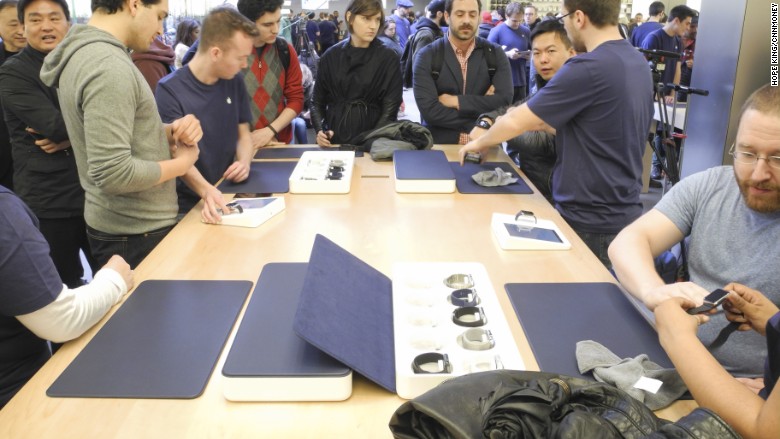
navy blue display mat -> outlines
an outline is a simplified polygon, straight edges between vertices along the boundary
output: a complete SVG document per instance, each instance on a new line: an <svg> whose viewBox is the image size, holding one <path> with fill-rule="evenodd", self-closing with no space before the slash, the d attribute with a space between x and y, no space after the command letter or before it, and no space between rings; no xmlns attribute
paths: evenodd
<svg viewBox="0 0 780 439"><path fill-rule="evenodd" d="M205 387L252 285L250 281L211 281L149 280L143 282L47 390L47 395L53 397L147 398L159 399L192 399L201 395Z"/></svg>
<svg viewBox="0 0 780 439"><path fill-rule="evenodd" d="M262 148L258 150L254 157L256 159L298 159L307 151L339 151L338 147L334 148L308 147L270 147L268 148ZM363 157L363 151L355 151L356 157Z"/></svg>
<svg viewBox="0 0 780 439"><path fill-rule="evenodd" d="M256 153L254 157L256 159L298 159L307 151L320 151L320 147L281 147L277 148L275 147L270 147L266 148L260 148Z"/></svg>
<svg viewBox="0 0 780 439"><path fill-rule="evenodd" d="M504 162L486 162L479 164L466 162L462 167L459 162L450 162L450 165L456 177L456 184L458 192L464 194L532 194L533 191L514 169L511 164ZM480 186L472 179L472 175L484 171L493 171L498 167L512 175L519 180L517 182L506 186L486 187Z"/></svg>
<svg viewBox="0 0 780 439"><path fill-rule="evenodd" d="M293 329L293 323L308 267L308 263L269 263L264 266L244 315L222 371L224 376L233 377L342 377L350 374L350 369L296 335Z"/></svg>
<svg viewBox="0 0 780 439"><path fill-rule="evenodd" d="M576 360L576 343L583 340L592 340L601 344L621 358L632 358L646 353L650 360L666 368L673 368L672 364L659 342L656 331L615 284L607 283L517 283L505 285L505 289L528 340L541 371L592 379L591 375L580 375Z"/></svg>
<svg viewBox="0 0 780 439"><path fill-rule="evenodd" d="M298 162L290 161L275 161L273 162L252 162L250 166L250 174L248 179L239 183L235 183L225 180L219 184L218 188L221 192L230 194L241 193L287 193L289 190L289 178Z"/></svg>
<svg viewBox="0 0 780 439"><path fill-rule="evenodd" d="M293 329L299 336L349 367L393 393L396 392L393 320L392 284L389 278L325 237L318 234L315 238L294 321Z"/></svg>
<svg viewBox="0 0 780 439"><path fill-rule="evenodd" d="M396 179L401 180L452 180L456 178L451 168L444 152L439 150L400 150L394 152L393 158L395 171Z"/></svg>

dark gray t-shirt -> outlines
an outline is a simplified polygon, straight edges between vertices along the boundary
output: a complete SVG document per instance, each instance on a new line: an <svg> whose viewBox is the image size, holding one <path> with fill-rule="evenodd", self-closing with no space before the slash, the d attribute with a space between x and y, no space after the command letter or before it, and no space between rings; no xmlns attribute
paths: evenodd
<svg viewBox="0 0 780 439"><path fill-rule="evenodd" d="M689 234L688 259L691 281L710 291L722 287L731 282L737 282L762 292L776 304L780 305L780 271L778 267L780 256L780 212L765 214L754 211L744 203L731 166L713 168L686 178L678 184L654 207L670 219L685 235ZM730 372L738 376L762 376L766 354L766 341L754 331L732 332L720 347L712 346L719 334L729 323L721 311L699 328L698 336L723 366Z"/></svg>

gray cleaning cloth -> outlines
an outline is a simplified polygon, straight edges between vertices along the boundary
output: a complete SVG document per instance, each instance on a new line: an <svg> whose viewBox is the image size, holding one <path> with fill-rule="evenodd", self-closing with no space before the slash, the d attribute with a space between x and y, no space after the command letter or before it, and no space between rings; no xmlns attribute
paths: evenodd
<svg viewBox="0 0 780 439"><path fill-rule="evenodd" d="M505 171L498 167L493 171L482 171L472 175L472 178L478 185L486 187L505 186L517 182L519 179L512 177L511 173Z"/></svg>
<svg viewBox="0 0 780 439"><path fill-rule="evenodd" d="M650 360L646 354L642 354L634 358L621 359L604 346L591 340L577 342L576 349L576 357L580 373L592 372L597 381L613 385L629 394L636 399L643 402L652 410L657 410L667 406L676 400L687 391L687 387L675 369L665 369ZM642 377L656 379L663 383L656 394L634 387L637 382Z"/></svg>

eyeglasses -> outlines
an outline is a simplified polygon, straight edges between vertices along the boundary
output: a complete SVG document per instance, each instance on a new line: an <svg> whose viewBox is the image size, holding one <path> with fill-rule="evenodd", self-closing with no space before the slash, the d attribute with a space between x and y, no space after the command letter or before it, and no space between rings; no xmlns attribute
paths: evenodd
<svg viewBox="0 0 780 439"><path fill-rule="evenodd" d="M729 154L733 157L736 162L748 165L756 165L761 158L766 161L769 166L780 170L780 156L775 156L761 157L753 152L741 151L737 151L735 148L735 144L732 144Z"/></svg>
<svg viewBox="0 0 780 439"><path fill-rule="evenodd" d="M568 16L576 12L576 10L562 15L560 13L556 16L556 20L560 22L561 23L563 23L563 19Z"/></svg>

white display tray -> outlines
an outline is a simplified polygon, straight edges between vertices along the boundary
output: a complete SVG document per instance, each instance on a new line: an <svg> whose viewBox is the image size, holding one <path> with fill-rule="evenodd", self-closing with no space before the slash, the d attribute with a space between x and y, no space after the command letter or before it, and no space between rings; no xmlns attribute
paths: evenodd
<svg viewBox="0 0 780 439"><path fill-rule="evenodd" d="M412 399L450 378L474 372L498 369L524 370L524 364L484 266L478 263L395 263L393 271L393 311L397 393L401 398ZM453 312L460 307L451 303L450 296L456 289L446 286L445 279L454 274L467 274L471 276L479 301L477 305L488 319L484 325L475 328L460 326L453 321ZM450 373L415 373L412 364L417 356L426 353L447 354L451 367ZM459 339L469 329L484 329L491 331L495 345L487 350L471 350L464 348Z"/></svg>
<svg viewBox="0 0 780 439"><path fill-rule="evenodd" d="M290 192L296 194L345 194L350 192L355 156L354 151L305 151L289 178ZM340 161L344 164L341 178L337 180L327 178L329 166L333 160Z"/></svg>
<svg viewBox="0 0 780 439"><path fill-rule="evenodd" d="M505 250L567 250L571 248L571 244L555 223L551 221L538 218L532 215L516 217L512 215L494 213L492 217L491 226L501 248Z"/></svg>
<svg viewBox="0 0 780 439"><path fill-rule="evenodd" d="M236 198L227 204L241 206L241 210L240 214L235 208L232 213L221 216L221 225L248 227L257 227L285 209L285 201L283 197L267 197L263 198Z"/></svg>

